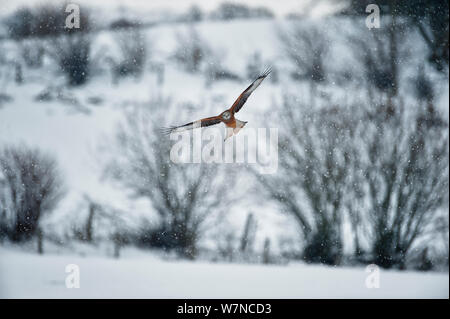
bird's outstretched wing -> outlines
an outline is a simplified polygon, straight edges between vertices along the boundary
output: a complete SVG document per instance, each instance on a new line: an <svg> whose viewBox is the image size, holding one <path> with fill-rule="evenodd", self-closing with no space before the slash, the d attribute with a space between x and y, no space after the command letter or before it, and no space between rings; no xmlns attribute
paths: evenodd
<svg viewBox="0 0 450 319"><path fill-rule="evenodd" d="M253 83L245 90L244 90L231 107L230 110L231 112L236 113L241 109L246 102L248 98L251 94L261 83L269 74L271 72L271 68L268 68L268 69L255 79Z"/></svg>
<svg viewBox="0 0 450 319"><path fill-rule="evenodd" d="M162 129L163 134L169 134L175 132L179 132L197 128L200 127L212 126L213 125L218 124L222 121L220 117L218 116L213 116L215 117L210 117L206 118L193 122L178 126L174 126Z"/></svg>

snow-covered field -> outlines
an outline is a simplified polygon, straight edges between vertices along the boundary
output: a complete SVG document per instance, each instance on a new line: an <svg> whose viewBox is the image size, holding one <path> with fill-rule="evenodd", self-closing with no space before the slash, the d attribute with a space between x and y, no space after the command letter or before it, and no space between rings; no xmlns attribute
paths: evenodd
<svg viewBox="0 0 450 319"><path fill-rule="evenodd" d="M163 260L150 253L133 250L124 250L124 259L115 259L107 257L87 257L71 254L39 256L33 253L0 247L0 298L287 298L449 298L449 274L437 273L402 272L380 270L380 288L366 289L366 279L369 275L364 268L338 268L314 265L292 264L285 266L271 266L236 264L219 264L200 262L174 261ZM76 264L79 268L80 288L66 288L66 277L73 273L65 273L67 264Z"/></svg>

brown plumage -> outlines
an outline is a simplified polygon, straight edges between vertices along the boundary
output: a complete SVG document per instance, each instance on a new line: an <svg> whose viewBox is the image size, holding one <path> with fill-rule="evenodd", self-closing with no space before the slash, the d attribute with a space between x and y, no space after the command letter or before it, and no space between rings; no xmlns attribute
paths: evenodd
<svg viewBox="0 0 450 319"><path fill-rule="evenodd" d="M223 122L226 126L228 128L227 133L225 140L229 137L233 135L238 133L240 129L244 127L247 122L242 121L235 119L235 113L239 112L251 94L271 72L270 68L263 73L254 80L253 83L242 92L230 108L222 112L220 115L206 118L193 122L188 123L183 125L170 127L165 129L165 133L169 134L173 132L177 132L186 130L193 129L200 127L205 127L215 125Z"/></svg>

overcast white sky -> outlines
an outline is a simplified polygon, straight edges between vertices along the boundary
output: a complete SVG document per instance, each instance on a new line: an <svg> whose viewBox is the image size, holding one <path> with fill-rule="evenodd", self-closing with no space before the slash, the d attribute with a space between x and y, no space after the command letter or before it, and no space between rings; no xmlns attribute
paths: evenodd
<svg viewBox="0 0 450 319"><path fill-rule="evenodd" d="M169 9L180 12L185 10L195 3L205 10L210 11L226 0L76 0L67 2L79 4L81 6L86 5L100 7L108 7L114 10L121 7L138 10L148 11ZM335 10L337 1L329 0L235 0L229 2L244 3L250 6L265 6L270 8L276 15L283 15L294 12L305 13L312 7L311 12L312 16L318 16L330 13ZM66 2L65 0L0 0L0 14L3 15L8 13L20 6L29 5L36 3L40 3L57 2L55 3Z"/></svg>

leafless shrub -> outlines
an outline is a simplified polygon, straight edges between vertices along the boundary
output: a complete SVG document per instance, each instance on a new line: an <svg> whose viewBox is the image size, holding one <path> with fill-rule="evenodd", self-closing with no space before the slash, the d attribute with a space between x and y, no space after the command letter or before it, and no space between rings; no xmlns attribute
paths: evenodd
<svg viewBox="0 0 450 319"><path fill-rule="evenodd" d="M307 27L297 23L293 22L290 30L280 32L280 39L284 46L287 57L289 58L294 65L296 69L292 76L297 79L303 79L311 81L314 83L320 83L326 81L326 67L324 62L328 52L329 42L325 34L315 27Z"/></svg>
<svg viewBox="0 0 450 319"><path fill-rule="evenodd" d="M142 24L140 21L125 19L127 18L120 18L110 23L109 27L113 30L121 29L125 29L138 28L142 26Z"/></svg>
<svg viewBox="0 0 450 319"><path fill-rule="evenodd" d="M107 175L126 189L135 197L146 198L150 201L159 219L157 236L153 238L159 240L160 247L177 250L183 257L194 258L196 254L197 242L204 231L210 217L225 211L232 195L228 191L230 185L229 178L225 180L220 168L206 164L177 164L170 161L169 155L171 143L168 139L160 134L160 127L165 121L165 115L171 112L171 101L163 98L156 98L143 105L137 105L125 113L123 123L119 128L111 151L112 159L104 169Z"/></svg>
<svg viewBox="0 0 450 319"><path fill-rule="evenodd" d="M12 15L5 19L5 24L8 31L9 36L14 39L18 39L28 37L32 35L35 29L34 15L31 9L23 7L16 10Z"/></svg>
<svg viewBox="0 0 450 319"><path fill-rule="evenodd" d="M173 57L177 63L179 63L186 71L191 73L195 73L200 71L202 65L205 61L210 56L212 51L204 40L200 36L196 30L191 26L187 34L177 33L177 42L178 44Z"/></svg>
<svg viewBox="0 0 450 319"><path fill-rule="evenodd" d="M111 56L108 60L111 63L113 80L115 82L122 77L132 76L137 77L141 75L145 67L146 58L148 53L148 44L140 30L133 28L127 28L126 30L118 31L116 41L120 49L120 58L117 63Z"/></svg>
<svg viewBox="0 0 450 319"><path fill-rule="evenodd" d="M10 16L6 19L5 23L10 37L14 39L21 39L33 37L52 37L64 34L80 33L88 32L92 27L92 22L90 18L89 11L84 7L80 12L80 28L65 28L65 23L68 13L65 12L65 8L67 4L63 2L58 4L52 3L42 4L31 8L27 7L23 7L18 9Z"/></svg>
<svg viewBox="0 0 450 319"><path fill-rule="evenodd" d="M360 260L375 263L383 267L406 267L406 260L415 244L425 236L434 222L437 212L448 203L448 125L437 112L420 106L412 107L406 112L401 101L391 100L396 111L387 118L385 113L376 111L384 108L374 104L366 106L359 104L337 107L325 106L319 109L311 110L294 97L285 99L280 116L280 126L285 130L279 140L279 168L277 174L258 177L268 195L286 212L292 215L298 222L304 241L303 257L306 261L336 264L342 259L342 228L344 216L348 216L351 224L356 256L361 256Z"/></svg>
<svg viewBox="0 0 450 319"><path fill-rule="evenodd" d="M66 74L70 85L80 85L86 82L89 76L90 66L90 54L91 40L88 34L92 27L92 21L90 17L90 11L86 8L80 11L80 28L65 28L67 15L65 11L65 4L63 3L58 5L54 4L46 4L30 8L24 8L20 9L9 18L6 23L11 37L17 40L21 40L20 44L22 57L27 65L31 67L38 67L41 65L43 56L46 53L55 61L62 72ZM44 46L29 38L45 37L49 44Z"/></svg>
<svg viewBox="0 0 450 319"><path fill-rule="evenodd" d="M237 238L235 232L229 228L222 232L216 237L216 243L217 247L216 248L220 259L230 262L236 261L237 257L237 251L238 253L237 247L238 243Z"/></svg>
<svg viewBox="0 0 450 319"><path fill-rule="evenodd" d="M205 68L205 78L206 86L210 85L215 81L225 80L236 81L241 81L241 77L237 74L229 70L221 64L219 58L214 58L208 62Z"/></svg>
<svg viewBox="0 0 450 319"><path fill-rule="evenodd" d="M34 98L35 101L40 102L58 101L59 103L69 107L69 111L76 112L87 114L91 114L91 110L83 103L77 98L75 94L64 85L50 85L38 93Z"/></svg>
<svg viewBox="0 0 450 319"><path fill-rule="evenodd" d="M369 93L372 97L374 93L372 88L374 88L379 92L384 93L391 98L397 95L400 86L399 79L402 68L408 57L408 53L404 44L404 35L406 26L397 22L392 18L386 30L372 30L370 34L370 39L367 39L360 34L356 36L350 36L349 40L353 45L354 49L354 53L359 62L368 86Z"/></svg>
<svg viewBox="0 0 450 319"><path fill-rule="evenodd" d="M50 45L47 52L56 62L62 72L66 75L69 85L76 86L86 83L90 75L91 42L92 42L90 35L76 34L68 36L61 36L51 39Z"/></svg>
<svg viewBox="0 0 450 319"><path fill-rule="evenodd" d="M272 83L278 83L279 79L279 74L277 67L271 61L263 60L260 51L256 51L248 57L246 67L246 79L252 81L262 72L260 71L270 66L271 70L271 75L269 79Z"/></svg>
<svg viewBox="0 0 450 319"><path fill-rule="evenodd" d="M20 52L22 59L25 63L25 65L31 68L38 68L42 66L44 54L45 50L41 42L35 41L22 41L20 44Z"/></svg>
<svg viewBox="0 0 450 319"><path fill-rule="evenodd" d="M424 235L434 220L437 211L446 204L448 189L448 124L439 118L438 114L416 106L415 111L405 112L402 102L396 102L395 108L397 112L391 117L387 119L381 116L373 118L361 127L361 156L356 163L365 185L367 203L369 203L365 233L371 243L371 252L375 263L387 268L395 266L401 268L405 267L405 261L414 243Z"/></svg>
<svg viewBox="0 0 450 319"><path fill-rule="evenodd" d="M436 249L437 253L436 259L437 258L445 259L443 263L448 269L449 263L449 217L447 213L448 211L448 206L446 207L444 206L443 214L435 219L433 227L434 239L442 244ZM448 204L448 199L448 197L446 200Z"/></svg>
<svg viewBox="0 0 450 319"><path fill-rule="evenodd" d="M33 149L20 146L7 146L2 149L0 153L0 205L1 217L0 222L3 233L2 235L14 241L22 241L32 238L36 233L41 218L44 214L49 213L54 209L63 195L63 182L55 159L37 149Z"/></svg>
<svg viewBox="0 0 450 319"><path fill-rule="evenodd" d="M415 78L414 79L414 92L416 96L416 98L420 101L424 101L430 103L432 103L435 94L433 84L429 77L427 75L424 70L425 66L423 65L419 67L418 72Z"/></svg>
<svg viewBox="0 0 450 319"><path fill-rule="evenodd" d="M210 15L212 19L225 20L239 19L258 18L273 18L274 16L273 12L266 7L250 7L244 4L241 4L229 2L224 2L219 5L219 7L214 11Z"/></svg>
<svg viewBox="0 0 450 319"><path fill-rule="evenodd" d="M263 63L260 51L256 51L248 58L246 68L246 72L247 78L248 80L252 80L254 79L260 74Z"/></svg>
<svg viewBox="0 0 450 319"><path fill-rule="evenodd" d="M304 105L292 96L287 96L280 110L280 126L285 130L279 138L279 164L277 173L269 176L257 176L269 196L278 204L283 211L292 215L297 221L304 240L303 258L308 262L316 262L335 265L339 263L342 256L342 239L341 230L346 201L351 183L348 178L351 173L351 164L349 156L353 151L353 145L350 141L353 133L353 120L347 116L346 109L340 109L336 107L325 107L321 109L312 110L308 105Z"/></svg>
<svg viewBox="0 0 450 319"><path fill-rule="evenodd" d="M204 17L204 14L201 8L195 4L190 6L185 14L184 13L180 20L186 22L190 22L190 23L202 21Z"/></svg>
<svg viewBox="0 0 450 319"><path fill-rule="evenodd" d="M255 239L257 225L253 213L248 213L247 218L244 229L243 233L240 240L240 250L242 253L246 253L252 250Z"/></svg>
<svg viewBox="0 0 450 319"><path fill-rule="evenodd" d="M13 97L5 93L0 93L0 109L3 105L4 104L8 103L12 101L13 101Z"/></svg>

